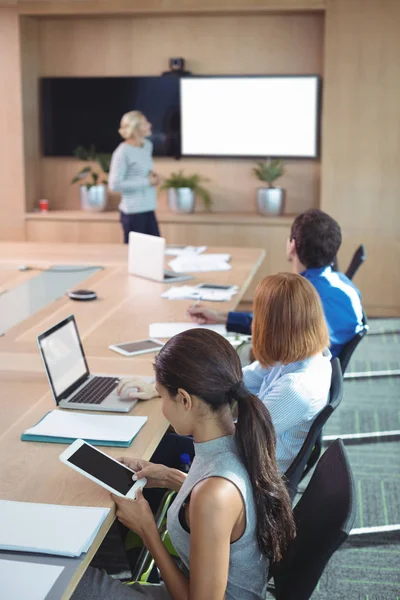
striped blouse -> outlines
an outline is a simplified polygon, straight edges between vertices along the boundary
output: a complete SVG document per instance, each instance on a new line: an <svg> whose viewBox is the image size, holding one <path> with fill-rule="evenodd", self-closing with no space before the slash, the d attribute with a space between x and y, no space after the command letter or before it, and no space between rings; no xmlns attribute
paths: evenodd
<svg viewBox="0 0 400 600"><path fill-rule="evenodd" d="M109 175L109 190L121 193L121 201L118 209L125 214L133 214L146 212L155 210L157 203L156 187L149 184L148 177L153 168L152 151L153 147L152 142L146 139L142 147L136 147L124 142L117 147L112 156Z"/></svg>
<svg viewBox="0 0 400 600"><path fill-rule="evenodd" d="M279 470L284 473L298 454L307 435L314 419L326 404L328 400L331 378L331 354L327 348L324 352L304 360L286 365L279 364L265 370L257 361L243 369L243 376L244 382L249 391L258 396L270 412L277 438L276 455Z"/></svg>

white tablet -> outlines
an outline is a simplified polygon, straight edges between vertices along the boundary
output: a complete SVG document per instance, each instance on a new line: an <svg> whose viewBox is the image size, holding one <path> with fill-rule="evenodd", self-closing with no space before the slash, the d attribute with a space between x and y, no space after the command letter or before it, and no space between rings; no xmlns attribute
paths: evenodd
<svg viewBox="0 0 400 600"><path fill-rule="evenodd" d="M147 339L138 341L121 343L119 344L110 345L109 348L110 349L121 354L125 356L133 356L158 351L165 344L159 340L149 338Z"/></svg>
<svg viewBox="0 0 400 600"><path fill-rule="evenodd" d="M106 489L116 495L135 499L137 488L143 488L148 481L144 478L135 482L131 479L135 472L130 469L116 460L81 439L77 439L59 457L62 462Z"/></svg>

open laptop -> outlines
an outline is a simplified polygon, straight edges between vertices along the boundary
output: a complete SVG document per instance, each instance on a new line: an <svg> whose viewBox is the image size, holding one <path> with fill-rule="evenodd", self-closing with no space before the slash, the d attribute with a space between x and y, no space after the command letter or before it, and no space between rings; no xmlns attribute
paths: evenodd
<svg viewBox="0 0 400 600"><path fill-rule="evenodd" d="M164 238L134 232L130 232L129 237L129 255L128 268L129 274L164 283L171 283L193 279L192 276L182 273L176 273L172 271L165 270L164 266L165 260L166 243Z"/></svg>
<svg viewBox="0 0 400 600"><path fill-rule="evenodd" d="M136 404L136 400L121 400L116 392L119 381L117 376L101 376L90 374L75 320L74 316L72 315L38 336L38 344L52 392L57 405L66 409L88 410L122 412L128 412Z"/></svg>

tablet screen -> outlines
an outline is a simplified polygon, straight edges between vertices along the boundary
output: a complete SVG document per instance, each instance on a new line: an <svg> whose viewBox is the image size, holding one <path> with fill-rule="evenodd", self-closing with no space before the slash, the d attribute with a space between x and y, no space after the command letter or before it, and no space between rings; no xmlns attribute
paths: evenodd
<svg viewBox="0 0 400 600"><path fill-rule="evenodd" d="M144 341L126 343L122 344L118 344L115 346L129 353L132 353L146 350L150 350L154 349L155 350L160 348L163 346L162 342L158 343L151 340L142 340Z"/></svg>
<svg viewBox="0 0 400 600"><path fill-rule="evenodd" d="M98 479L125 496L135 483L132 479L132 472L119 463L115 462L102 453L93 448L87 444L83 444L74 454L66 460L94 477Z"/></svg>

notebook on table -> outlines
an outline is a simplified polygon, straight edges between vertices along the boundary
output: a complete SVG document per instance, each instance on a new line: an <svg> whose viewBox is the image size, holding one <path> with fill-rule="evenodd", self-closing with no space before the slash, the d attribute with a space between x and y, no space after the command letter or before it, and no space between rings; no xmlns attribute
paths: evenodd
<svg viewBox="0 0 400 600"><path fill-rule="evenodd" d="M55 410L48 413L34 426L24 431L21 437L21 441L48 442L70 444L77 439L82 439L94 445L103 446L128 447L147 420L147 416L133 416L99 415Z"/></svg>

